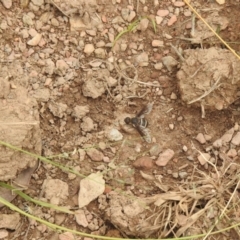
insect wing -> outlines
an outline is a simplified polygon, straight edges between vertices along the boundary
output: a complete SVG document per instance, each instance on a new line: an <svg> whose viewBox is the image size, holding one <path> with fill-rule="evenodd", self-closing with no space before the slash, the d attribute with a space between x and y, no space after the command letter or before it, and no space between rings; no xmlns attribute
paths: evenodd
<svg viewBox="0 0 240 240"><path fill-rule="evenodd" d="M136 117L143 118L144 116L144 115L148 114L152 111L153 103L148 103L137 115Z"/></svg>
<svg viewBox="0 0 240 240"><path fill-rule="evenodd" d="M137 130L143 138L144 138L146 142L151 143L151 137L149 129L141 126L139 125L137 125L136 128Z"/></svg>

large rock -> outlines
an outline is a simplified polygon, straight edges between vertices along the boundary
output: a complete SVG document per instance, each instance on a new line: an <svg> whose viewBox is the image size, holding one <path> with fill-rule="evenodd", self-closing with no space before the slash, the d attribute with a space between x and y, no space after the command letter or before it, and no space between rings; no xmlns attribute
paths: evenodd
<svg viewBox="0 0 240 240"><path fill-rule="evenodd" d="M21 86L17 86L16 89L10 89L7 80L1 79L0 78L1 86L4 86L4 94L1 94L0 99L0 129L1 141L12 145L18 148L40 155L41 153L41 134L39 124L39 117L37 107L37 103L35 99L27 97L27 90ZM1 145L0 146L0 180L5 181L16 178L17 175L26 168L30 168L36 166L37 158L31 156Z"/></svg>
<svg viewBox="0 0 240 240"><path fill-rule="evenodd" d="M181 69L178 71L177 76L182 100L188 104L199 106L203 104L206 109L216 109L221 110L226 108L238 98L239 98L238 93L240 86L239 76L240 74L240 62L229 50L223 49L212 48L208 49L189 49L184 51L184 58L186 59L182 64Z"/></svg>

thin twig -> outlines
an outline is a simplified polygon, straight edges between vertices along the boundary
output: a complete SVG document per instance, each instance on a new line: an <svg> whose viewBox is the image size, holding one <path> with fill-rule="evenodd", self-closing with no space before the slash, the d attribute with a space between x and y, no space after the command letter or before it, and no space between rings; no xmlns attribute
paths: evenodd
<svg viewBox="0 0 240 240"><path fill-rule="evenodd" d="M202 99L208 95L220 86L222 84L217 85L221 78L220 76L216 82L215 82L211 88L202 95L196 99L195 99L191 101L187 103L190 104L191 104L198 101Z"/></svg>
<svg viewBox="0 0 240 240"><path fill-rule="evenodd" d="M146 91L143 95L139 96L135 95L134 97L134 95L132 96L124 97L128 99L133 98L143 98L150 92Z"/></svg>
<svg viewBox="0 0 240 240"><path fill-rule="evenodd" d="M175 46L170 43L170 45L172 48L176 53L181 60L181 61L185 61L184 57L182 55Z"/></svg>
<svg viewBox="0 0 240 240"><path fill-rule="evenodd" d="M51 0L50 0L51 4L55 6L59 11L67 17L69 18L69 15L63 11L60 7Z"/></svg>

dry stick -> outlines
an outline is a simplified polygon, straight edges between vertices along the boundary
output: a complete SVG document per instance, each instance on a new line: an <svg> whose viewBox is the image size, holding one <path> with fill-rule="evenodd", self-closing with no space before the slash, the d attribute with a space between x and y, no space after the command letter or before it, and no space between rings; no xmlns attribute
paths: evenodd
<svg viewBox="0 0 240 240"><path fill-rule="evenodd" d="M176 53L181 60L181 61L185 61L184 57L182 55L175 46L170 43L170 45L172 48Z"/></svg>
<svg viewBox="0 0 240 240"><path fill-rule="evenodd" d="M129 66L130 69L130 67L135 69L136 73L136 77L135 75L134 79L130 78L127 76L122 72L121 71L117 64L115 60L115 57L114 59L114 66L119 75L120 75L125 79L131 81L133 83L135 82L143 85L150 86L159 87L159 84L156 84L148 83L136 80L138 76L137 71L135 67L136 66Z"/></svg>
<svg viewBox="0 0 240 240"><path fill-rule="evenodd" d="M195 99L191 101L187 103L190 104L191 104L200 100L208 95L213 91L218 88L221 84L217 85L221 78L220 76L216 82L215 82L211 88L202 95L196 99Z"/></svg>
<svg viewBox="0 0 240 240"><path fill-rule="evenodd" d="M124 98L128 98L126 99L134 98L144 98L148 93L148 91L146 91L143 95L139 96L128 96Z"/></svg>
<svg viewBox="0 0 240 240"><path fill-rule="evenodd" d="M240 180L239 180L229 200L224 209L223 209L221 214L214 224L203 239L204 240L206 240L209 235L212 231L214 227L218 224L219 220L221 220L221 219L229 205L232 200L233 196L235 195L236 191L238 188L238 186L240 182Z"/></svg>
<svg viewBox="0 0 240 240"><path fill-rule="evenodd" d="M57 5L51 0L50 1L50 3L56 7L59 11L67 17L69 18L68 14L67 14Z"/></svg>
<svg viewBox="0 0 240 240"><path fill-rule="evenodd" d="M184 1L188 6L194 13L196 15L197 15L198 18L202 20L201 21L205 22L204 23L214 34L229 50L240 60L240 56L222 39L216 32L203 18L192 6L189 2L188 0L184 0Z"/></svg>

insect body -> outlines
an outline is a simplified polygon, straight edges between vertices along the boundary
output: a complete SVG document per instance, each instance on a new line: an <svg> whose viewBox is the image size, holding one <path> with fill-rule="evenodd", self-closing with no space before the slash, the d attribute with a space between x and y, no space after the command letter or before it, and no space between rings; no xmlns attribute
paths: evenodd
<svg viewBox="0 0 240 240"><path fill-rule="evenodd" d="M150 103L144 107L135 117L131 118L128 117L124 119L125 123L127 124L131 124L140 134L144 138L146 142L151 143L151 138L149 129L147 128L148 124L148 122L144 117L145 115L150 113L152 109L153 105L153 103Z"/></svg>

